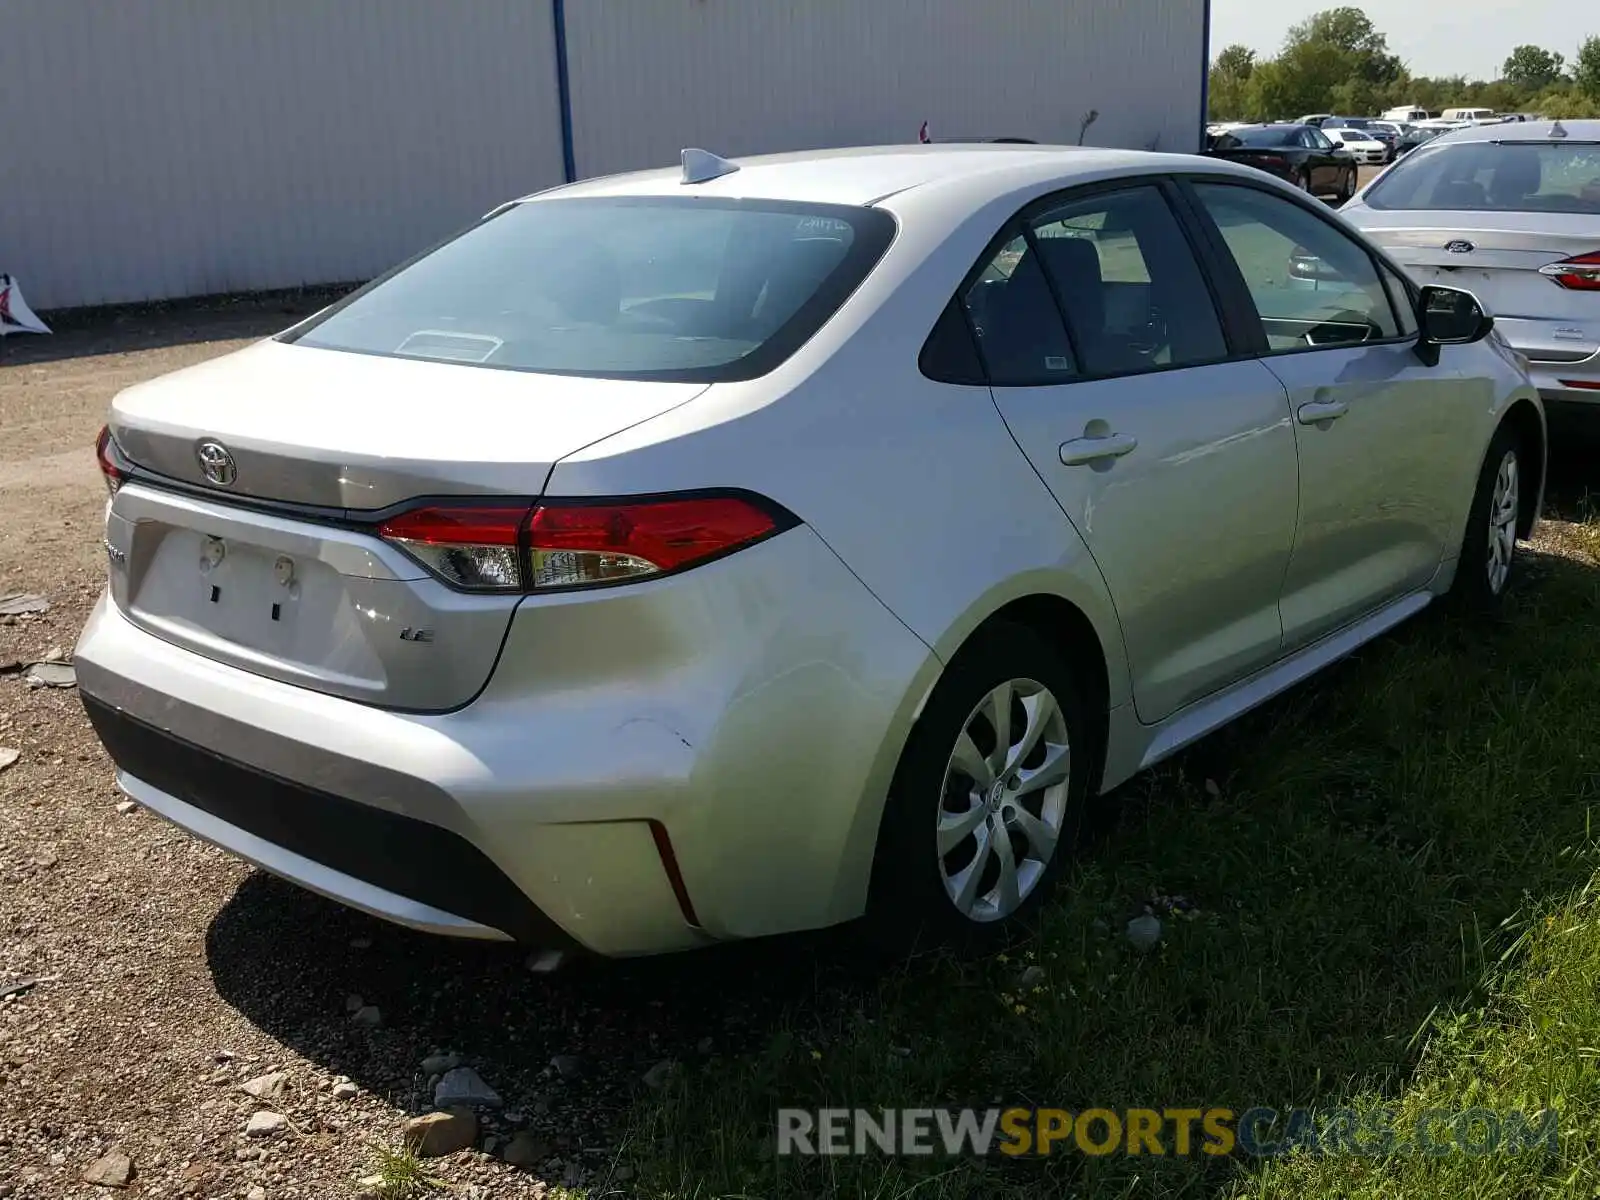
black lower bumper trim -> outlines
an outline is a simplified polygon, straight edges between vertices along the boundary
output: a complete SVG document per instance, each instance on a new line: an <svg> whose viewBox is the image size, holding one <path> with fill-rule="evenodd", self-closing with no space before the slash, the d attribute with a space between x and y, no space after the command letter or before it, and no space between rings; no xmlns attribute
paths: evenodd
<svg viewBox="0 0 1600 1200"><path fill-rule="evenodd" d="M167 733L86 694L81 697L94 729L118 768L139 780L281 848L398 895L507 933L521 943L545 948L573 948L573 940L552 921L475 845L443 827L299 784L221 756Z"/></svg>

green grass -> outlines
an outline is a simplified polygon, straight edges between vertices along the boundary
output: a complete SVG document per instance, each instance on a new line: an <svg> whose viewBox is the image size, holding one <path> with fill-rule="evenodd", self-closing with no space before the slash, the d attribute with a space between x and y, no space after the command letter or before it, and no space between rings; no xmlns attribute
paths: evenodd
<svg viewBox="0 0 1600 1200"><path fill-rule="evenodd" d="M392 1147L379 1142L372 1146L371 1174L361 1181L362 1191L383 1200L420 1200L423 1196L444 1186L439 1180L429 1174L419 1158L407 1147Z"/></svg>
<svg viewBox="0 0 1600 1200"><path fill-rule="evenodd" d="M1019 1197L1058 1193L1098 1197L1595 1196L1600 1178L1600 910L1587 890L1596 868L1589 823L1600 780L1600 524L1547 524L1544 544L1561 551L1531 560L1506 623L1484 630L1428 614L1344 664L1133 784L1117 797L1118 813L1032 939L1008 955L970 964L941 959L892 966L876 984L801 996L761 1053L688 1071L640 1110L628 1141L641 1194L658 1197ZM1560 1154L1434 1159L1056 1156L1046 1160L775 1157L771 1152L778 1103L802 1107L1032 1104L1067 1107L1396 1107L1406 1119L1427 1107L1559 1109ZM1161 947L1142 955L1122 938L1123 927L1154 895L1184 894L1199 907L1190 919L1167 919ZM1018 984L1027 966L1045 970L1033 987Z"/></svg>

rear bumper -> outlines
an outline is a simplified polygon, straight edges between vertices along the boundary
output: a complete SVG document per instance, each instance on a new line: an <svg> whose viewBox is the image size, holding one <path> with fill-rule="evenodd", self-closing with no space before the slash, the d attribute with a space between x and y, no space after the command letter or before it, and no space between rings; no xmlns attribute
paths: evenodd
<svg viewBox="0 0 1600 1200"><path fill-rule="evenodd" d="M80 690L128 794L184 828L304 887L395 922L434 932L550 945L566 938L607 956L657 953L732 938L823 926L856 917L863 908L883 796L918 699L938 670L930 650L885 609L810 530L804 527L678 577L602 592L529 598L514 616L496 672L474 703L450 714L399 713L308 690L208 659L135 626L103 597L75 651Z"/></svg>
<svg viewBox="0 0 1600 1200"><path fill-rule="evenodd" d="M474 845L439 827L285 780L187 743L85 694L82 699L96 733L118 766L118 786L144 807L204 839L288 880L361 910L422 931L487 940L516 940L557 949L571 942Z"/></svg>
<svg viewBox="0 0 1600 1200"><path fill-rule="evenodd" d="M1588 412L1600 412L1600 353L1580 362L1529 361L1529 375L1554 416L1564 409Z"/></svg>

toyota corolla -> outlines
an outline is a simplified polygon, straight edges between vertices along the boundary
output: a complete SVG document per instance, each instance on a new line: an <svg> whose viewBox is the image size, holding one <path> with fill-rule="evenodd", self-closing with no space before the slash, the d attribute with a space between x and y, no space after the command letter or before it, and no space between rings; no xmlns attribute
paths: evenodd
<svg viewBox="0 0 1600 1200"><path fill-rule="evenodd" d="M1250 169L1203 157L976 143L837 151L734 161L686 151L682 168L579 183L502 206L461 234L273 339L120 393L100 438L110 582L76 649L83 702L129 796L187 830L289 880L372 914L436 933L630 956L852 921L904 945L919 936L979 947L1027 921L1068 864L1087 801L1444 598L1468 613L1495 609L1539 506L1546 444L1539 395L1469 292L1417 285L1326 206Z"/></svg>

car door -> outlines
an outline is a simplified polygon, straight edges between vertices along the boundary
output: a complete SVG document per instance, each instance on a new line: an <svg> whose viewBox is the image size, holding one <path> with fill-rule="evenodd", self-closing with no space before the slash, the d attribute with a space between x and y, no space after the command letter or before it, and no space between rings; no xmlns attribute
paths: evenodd
<svg viewBox="0 0 1600 1200"><path fill-rule="evenodd" d="M1460 378L1447 364L1429 365L1419 353L1414 301L1405 283L1362 242L1312 205L1275 191L1213 179L1193 182L1193 194L1228 255L1221 272L1226 287L1240 287L1255 317L1264 362L1288 389L1299 457L1299 523L1281 598L1286 652L1303 646L1430 582L1445 555L1453 517L1436 499L1449 493L1457 462L1455 417L1466 400Z"/></svg>
<svg viewBox="0 0 1600 1200"><path fill-rule="evenodd" d="M1137 715L1150 723L1276 659L1280 647L1279 590L1292 545L1297 482L1295 447L1283 384L1257 361L1240 360L1173 204L1172 184L1146 181L1062 194L1029 207L1001 235L961 296L979 343L995 402L1018 444L1092 552L1120 616Z"/></svg>
<svg viewBox="0 0 1600 1200"><path fill-rule="evenodd" d="M1339 186L1341 161L1336 154L1334 144L1320 129L1306 128L1301 135L1310 152L1308 163L1312 174L1314 189L1320 191L1333 191Z"/></svg>

